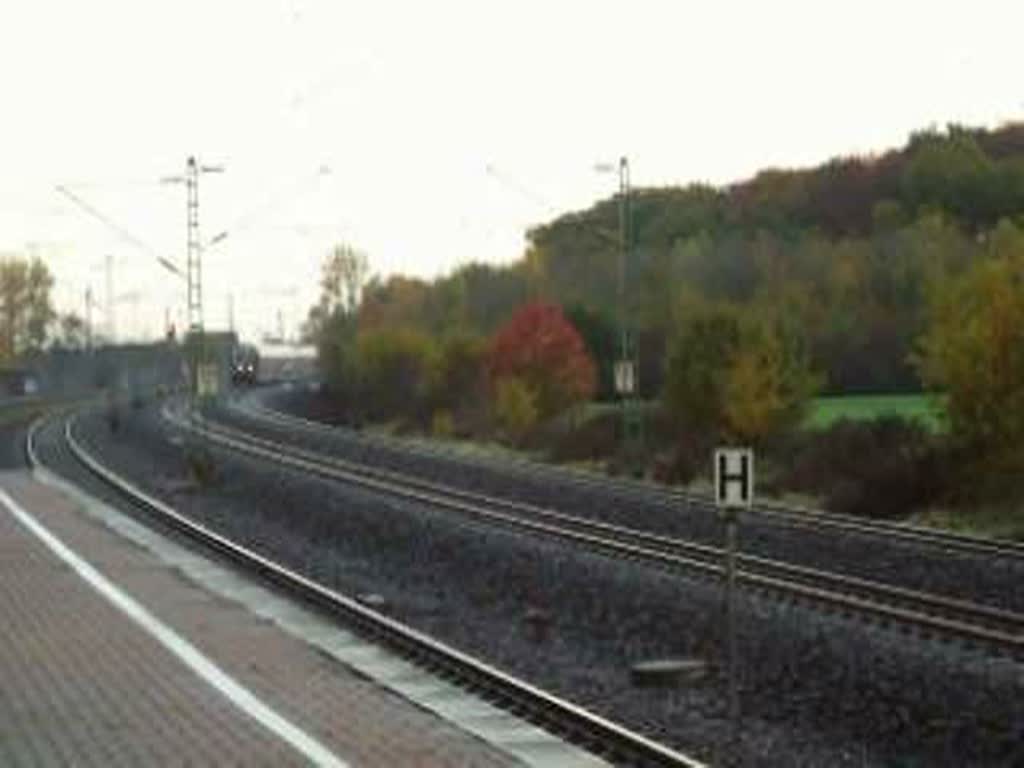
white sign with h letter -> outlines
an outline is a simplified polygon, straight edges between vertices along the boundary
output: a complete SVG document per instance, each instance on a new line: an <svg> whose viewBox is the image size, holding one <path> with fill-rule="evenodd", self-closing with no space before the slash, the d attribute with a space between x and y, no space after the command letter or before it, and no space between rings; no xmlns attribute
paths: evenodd
<svg viewBox="0 0 1024 768"><path fill-rule="evenodd" d="M754 462L752 449L721 448L714 451L714 465L715 497L725 524L726 544L724 551L725 560L723 572L725 583L726 632L728 647L728 707L731 733L734 740L739 736L739 705L738 660L735 599L737 568L737 509L750 508L753 502L754 480Z"/></svg>
<svg viewBox="0 0 1024 768"><path fill-rule="evenodd" d="M754 464L752 449L735 449L723 448L715 450L715 493L717 505L725 508L750 507L753 501L754 479Z"/></svg>

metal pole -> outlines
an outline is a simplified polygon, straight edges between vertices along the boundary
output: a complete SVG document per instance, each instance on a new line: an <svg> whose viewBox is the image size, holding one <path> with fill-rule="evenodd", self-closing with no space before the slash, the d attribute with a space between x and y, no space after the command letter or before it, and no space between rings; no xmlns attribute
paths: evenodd
<svg viewBox="0 0 1024 768"><path fill-rule="evenodd" d="M642 448L643 437L642 418L639 408L639 371L635 340L631 332L627 300L627 271L631 255L633 238L632 229L632 208L630 170L627 156L622 156L619 161L620 245L618 276L618 304L620 343L620 362L629 370L631 387L622 394L623 441L631 460L639 460L638 448ZM634 465L633 470L639 469L639 465Z"/></svg>
<svg viewBox="0 0 1024 768"><path fill-rule="evenodd" d="M105 301L106 307L105 307L108 342L111 346L115 343L116 327L114 313L114 295L113 272L113 258L112 254L107 254L105 260L105 282L106 292Z"/></svg>
<svg viewBox="0 0 1024 768"><path fill-rule="evenodd" d="M86 320L86 350L91 351L93 347L92 307L93 300L91 287L88 287L85 292Z"/></svg>
<svg viewBox="0 0 1024 768"><path fill-rule="evenodd" d="M620 345L619 361L624 365L628 359L629 349L628 331L626 327L625 274L628 245L628 160L623 155L619 162L619 219L620 241L617 282L618 318ZM624 390L620 393L621 401L623 446L628 450L630 436L628 406L629 393Z"/></svg>
<svg viewBox="0 0 1024 768"><path fill-rule="evenodd" d="M729 508L726 512L726 540L725 565L726 587L726 619L728 666L728 713L730 728L730 740L735 743L738 739L739 727L738 664L735 594L736 590L737 524L737 511Z"/></svg>

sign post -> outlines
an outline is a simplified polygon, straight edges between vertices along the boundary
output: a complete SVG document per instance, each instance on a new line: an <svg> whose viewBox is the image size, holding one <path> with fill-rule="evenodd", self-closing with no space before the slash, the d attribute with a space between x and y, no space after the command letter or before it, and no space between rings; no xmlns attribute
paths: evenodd
<svg viewBox="0 0 1024 768"><path fill-rule="evenodd" d="M752 504L754 484L754 463L752 449L716 449L714 456L714 478L716 501L720 513L726 525L726 538L724 572L725 583L726 640L728 659L728 710L732 739L736 740L739 730L738 663L736 628L735 595L737 543L737 517L740 509L749 509Z"/></svg>
<svg viewBox="0 0 1024 768"><path fill-rule="evenodd" d="M634 357L624 357L615 362L613 371L615 390L619 397L622 411L622 446L624 450L628 472L637 472L643 447L643 419L638 394L638 366ZM624 341L624 347L628 348L628 342Z"/></svg>

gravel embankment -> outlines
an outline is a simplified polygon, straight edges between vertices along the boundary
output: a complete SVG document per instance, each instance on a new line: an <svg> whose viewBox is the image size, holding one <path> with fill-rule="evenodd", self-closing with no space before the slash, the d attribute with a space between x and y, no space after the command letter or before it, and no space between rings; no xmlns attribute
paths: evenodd
<svg viewBox="0 0 1024 768"><path fill-rule="evenodd" d="M629 662L663 656L703 657L717 666L720 596L716 587L519 534L474 526L450 514L303 475L214 449L220 481L203 491L185 489L185 446L171 442L173 431L150 411L127 414L121 429L113 436L100 417L87 418L79 430L89 446L131 478L186 513L349 594L372 592L385 596L394 617L581 704L686 751L709 759L726 732L719 675L674 691L640 690L629 685ZM856 765L1008 765L1024 763L1024 684L1018 664L989 660L969 650L758 598L744 597L739 617L744 725L738 760L741 765L829 766ZM553 626L547 639L533 639L524 617L532 607L550 611Z"/></svg>
<svg viewBox="0 0 1024 768"><path fill-rule="evenodd" d="M283 440L375 466L388 467L456 486L554 508L566 512L718 546L723 540L722 525L713 511L647 494L589 488L566 478L559 483L556 472L532 473L523 464L470 461L445 453L428 453L402 446L400 441L369 438L341 428L330 433L281 426L234 408L220 408L212 414L216 419L266 437ZM741 518L740 544L743 552L1006 608L1024 613L1024 559L945 552L936 547L865 534L795 527L750 513ZM275 390L250 394L258 400L270 397L270 405L302 412L304 397Z"/></svg>

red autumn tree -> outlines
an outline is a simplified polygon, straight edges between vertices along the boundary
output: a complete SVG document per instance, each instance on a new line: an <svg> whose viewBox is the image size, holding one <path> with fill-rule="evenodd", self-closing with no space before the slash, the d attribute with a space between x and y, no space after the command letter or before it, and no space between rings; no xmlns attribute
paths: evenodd
<svg viewBox="0 0 1024 768"><path fill-rule="evenodd" d="M543 419L552 416L575 404L591 397L596 388L596 371L582 338L557 305L535 302L521 307L506 324L497 331L491 342L486 362L488 378L493 388L503 379L515 378L523 382L534 395L538 413Z"/></svg>

